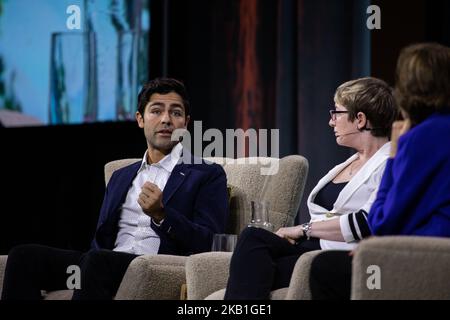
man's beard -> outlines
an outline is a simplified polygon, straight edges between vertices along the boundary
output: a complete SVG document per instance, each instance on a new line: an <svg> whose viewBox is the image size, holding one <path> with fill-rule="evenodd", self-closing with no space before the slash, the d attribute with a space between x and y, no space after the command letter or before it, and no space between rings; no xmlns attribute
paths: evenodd
<svg viewBox="0 0 450 320"><path fill-rule="evenodd" d="M178 142L179 141L173 141L169 139L159 139L155 136L153 136L149 141L152 148L159 150L166 153L170 152L173 148Z"/></svg>

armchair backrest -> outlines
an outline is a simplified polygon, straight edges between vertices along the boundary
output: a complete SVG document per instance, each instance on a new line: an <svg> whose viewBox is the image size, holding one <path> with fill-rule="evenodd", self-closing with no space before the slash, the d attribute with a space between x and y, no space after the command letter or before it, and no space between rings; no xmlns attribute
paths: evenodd
<svg viewBox="0 0 450 320"><path fill-rule="evenodd" d="M231 187L230 212L231 217L226 233L239 234L250 221L250 200L263 201L268 201L269 205L269 222L273 224L275 230L284 226L290 226L294 224L294 220L298 210L303 193L308 171L308 162L304 157L297 155L291 155L281 159L264 157L232 159L228 158L206 158L206 160L215 162L223 166L227 176L227 183ZM278 168L275 174L267 175L261 174L270 167Z"/></svg>
<svg viewBox="0 0 450 320"><path fill-rule="evenodd" d="M131 159L126 159L116 160L106 163L104 168L105 178L105 185L107 185L113 173L117 170L136 162L141 161L142 161L142 157L141 159L137 158L129 158Z"/></svg>
<svg viewBox="0 0 450 320"><path fill-rule="evenodd" d="M450 300L450 239L442 237L418 236L402 236L392 236L372 237L361 241L354 253L352 264L352 281L351 298L357 300Z"/></svg>
<svg viewBox="0 0 450 320"><path fill-rule="evenodd" d="M230 211L230 218L226 233L239 234L250 220L250 200L269 201L269 222L273 224L275 230L281 227L293 225L303 194L308 171L308 161L300 155L291 155L281 159L260 157L235 159L218 157L205 158L222 166L227 176L227 183L231 188ZM123 167L141 160L142 159L123 159L109 162L105 166L105 183L107 184L114 171ZM262 175L269 167L278 169L275 174Z"/></svg>

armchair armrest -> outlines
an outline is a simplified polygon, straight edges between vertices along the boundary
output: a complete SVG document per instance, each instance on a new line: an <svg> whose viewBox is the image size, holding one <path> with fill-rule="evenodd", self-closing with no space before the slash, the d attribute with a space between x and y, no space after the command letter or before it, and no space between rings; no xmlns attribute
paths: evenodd
<svg viewBox="0 0 450 320"><path fill-rule="evenodd" d="M144 255L133 260L129 266L116 295L115 299L119 300L144 299L150 300L169 299L175 300L180 298L181 285L186 282L185 273L185 265L186 257L181 256L163 255L158 255L152 256L148 255ZM50 299L71 299L71 290L62 290L50 292ZM0 256L0 295L3 285L3 279L7 256Z"/></svg>
<svg viewBox="0 0 450 320"><path fill-rule="evenodd" d="M352 264L352 299L450 299L450 239L445 238L410 236L386 236L370 238L361 242L355 252ZM367 285L373 282L369 277L374 276L375 272L367 268L372 265L379 270L380 278L380 288L369 289Z"/></svg>
<svg viewBox="0 0 450 320"><path fill-rule="evenodd" d="M0 255L0 297L1 297L3 285L4 274L6 265L7 257L9 256L5 255Z"/></svg>
<svg viewBox="0 0 450 320"><path fill-rule="evenodd" d="M138 257L132 261L127 270L115 297L116 300L159 300L166 299L179 300L182 284L186 283L185 268L186 257L182 256L164 255L144 255Z"/></svg>
<svg viewBox="0 0 450 320"><path fill-rule="evenodd" d="M303 253L297 261L295 266L293 272L290 282L288 291L286 295L286 300L311 300L311 294L309 284L309 276L310 272L311 264L314 258L319 254L323 252L323 250L317 250Z"/></svg>
<svg viewBox="0 0 450 320"><path fill-rule="evenodd" d="M210 294L226 287L229 273L229 268L232 252L206 252L208 253L195 254L187 258L186 266L187 298L190 300L197 300L204 299Z"/></svg>
<svg viewBox="0 0 450 320"><path fill-rule="evenodd" d="M229 266L231 258L231 253L225 252L210 252L189 256L186 263L186 274L188 297L189 300L209 299L223 299L228 278L229 274ZM309 272L311 263L315 256L323 251L321 249L303 254L298 260L295 266L289 287L276 290L271 292L271 299L276 300L282 299L293 300L299 299L304 300L310 300L311 296L309 288Z"/></svg>

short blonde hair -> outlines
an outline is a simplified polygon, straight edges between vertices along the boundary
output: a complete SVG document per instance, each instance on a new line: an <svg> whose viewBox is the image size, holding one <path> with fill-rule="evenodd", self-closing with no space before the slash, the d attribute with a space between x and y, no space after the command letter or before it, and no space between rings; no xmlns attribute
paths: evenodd
<svg viewBox="0 0 450 320"><path fill-rule="evenodd" d="M399 113L393 95L392 89L385 81L372 77L367 77L349 81L342 84L338 87L334 96L335 103L344 107L349 111L349 121L353 121L359 112L363 112L372 125L371 135L381 137L389 137L392 124L398 117Z"/></svg>

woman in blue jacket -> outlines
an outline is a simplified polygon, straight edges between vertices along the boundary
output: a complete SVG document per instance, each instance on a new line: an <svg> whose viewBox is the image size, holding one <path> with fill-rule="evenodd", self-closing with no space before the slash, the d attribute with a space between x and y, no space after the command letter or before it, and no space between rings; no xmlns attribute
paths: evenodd
<svg viewBox="0 0 450 320"><path fill-rule="evenodd" d="M390 158L387 162L385 170L376 199L372 206L368 216L369 227L374 235L408 235L450 237L450 58L450 48L438 44L426 43L409 46L402 50L397 63L395 97L405 119L404 121L394 123L392 133ZM310 278L310 287L313 299L349 299L351 288L351 257L348 251L329 251L318 255L312 264Z"/></svg>

